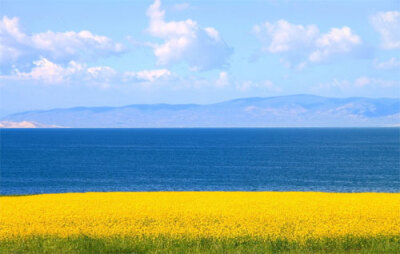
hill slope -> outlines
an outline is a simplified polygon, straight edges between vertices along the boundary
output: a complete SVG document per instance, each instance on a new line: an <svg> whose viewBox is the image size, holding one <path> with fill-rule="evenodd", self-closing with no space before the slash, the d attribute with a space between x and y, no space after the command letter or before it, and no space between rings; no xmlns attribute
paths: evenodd
<svg viewBox="0 0 400 254"><path fill-rule="evenodd" d="M309 95L294 95L289 96L262 98L247 98L206 105L187 104L175 105L166 104L132 105L120 107L81 107L65 109L56 109L44 111L32 111L9 115L1 120L19 122L25 121L35 122L47 125L88 128L93 127L103 128L108 127L228 127L299 127L378 126L398 126L400 122L400 100L388 98L331 98Z"/></svg>

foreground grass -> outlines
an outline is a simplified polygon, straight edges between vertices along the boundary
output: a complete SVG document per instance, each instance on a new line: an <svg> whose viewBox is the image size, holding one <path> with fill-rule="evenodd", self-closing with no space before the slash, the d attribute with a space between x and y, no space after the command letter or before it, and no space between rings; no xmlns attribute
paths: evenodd
<svg viewBox="0 0 400 254"><path fill-rule="evenodd" d="M219 239L211 238L187 239L175 239L163 237L151 238L125 237L95 238L84 236L63 238L55 237L36 237L13 239L4 239L0 241L0 253L6 254L7 253L386 253L400 253L400 237L396 236L376 237L345 237L333 239L329 238L316 240L310 239L303 243L281 239L274 240L250 238Z"/></svg>

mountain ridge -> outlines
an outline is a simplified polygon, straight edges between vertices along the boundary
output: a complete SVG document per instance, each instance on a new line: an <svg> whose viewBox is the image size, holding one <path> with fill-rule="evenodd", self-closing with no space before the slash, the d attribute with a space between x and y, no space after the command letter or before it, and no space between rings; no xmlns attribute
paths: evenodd
<svg viewBox="0 0 400 254"><path fill-rule="evenodd" d="M153 104L133 104L117 107L79 107L29 111L13 114L2 118L3 121L12 121L16 122L27 121L50 125L85 128L96 128L107 127L116 128L121 127L125 128L146 127L356 127L391 126L400 124L400 100L396 98L372 98L360 97L334 98L303 94L285 96L241 98L210 104L169 104L165 103Z"/></svg>

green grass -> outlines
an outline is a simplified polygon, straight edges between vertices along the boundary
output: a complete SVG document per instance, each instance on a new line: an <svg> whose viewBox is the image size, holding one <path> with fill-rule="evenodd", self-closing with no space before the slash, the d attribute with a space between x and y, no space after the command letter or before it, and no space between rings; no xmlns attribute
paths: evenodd
<svg viewBox="0 0 400 254"><path fill-rule="evenodd" d="M35 237L23 239L3 240L0 241L0 253L4 254L9 253L121 253L231 253L336 253L383 253L387 254L392 253L400 253L400 236L387 237L372 237L368 238L350 237L331 239L309 240L302 244L295 242L282 239L278 240L257 239L253 238L229 239L219 240L210 238L192 239L175 239L163 237L151 238L130 238L116 237L104 239L99 239L82 236L77 237L64 238L48 237Z"/></svg>

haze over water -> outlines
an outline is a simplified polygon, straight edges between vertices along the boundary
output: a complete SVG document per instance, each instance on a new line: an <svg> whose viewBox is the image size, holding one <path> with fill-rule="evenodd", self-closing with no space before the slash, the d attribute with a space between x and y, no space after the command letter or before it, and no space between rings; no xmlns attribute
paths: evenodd
<svg viewBox="0 0 400 254"><path fill-rule="evenodd" d="M313 191L336 192L400 192L400 128L319 128L274 128L270 129L1 129L1 171L0 194L20 194L105 191Z"/></svg>

